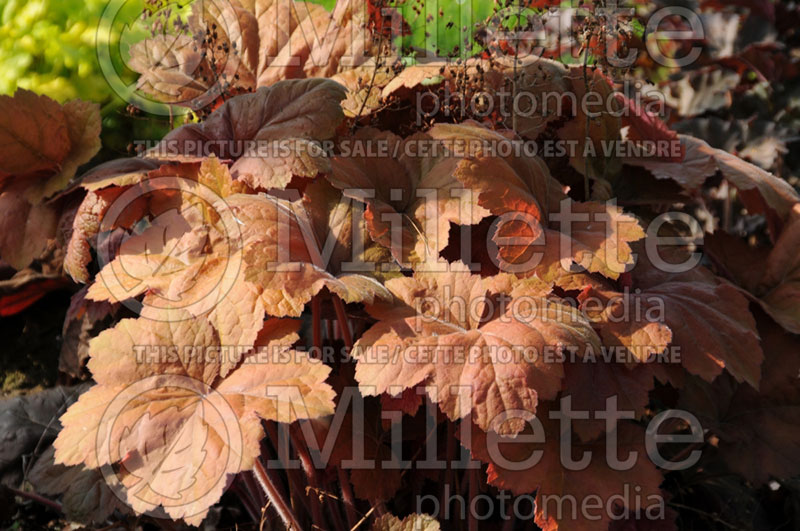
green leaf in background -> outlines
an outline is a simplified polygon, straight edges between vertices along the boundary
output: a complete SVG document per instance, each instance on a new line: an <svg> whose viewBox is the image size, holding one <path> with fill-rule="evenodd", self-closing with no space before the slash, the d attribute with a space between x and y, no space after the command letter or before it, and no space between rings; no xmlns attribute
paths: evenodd
<svg viewBox="0 0 800 531"><path fill-rule="evenodd" d="M634 19L630 21L630 26L633 31L634 35L640 39L644 37L645 29L644 25L637 19Z"/></svg>
<svg viewBox="0 0 800 531"><path fill-rule="evenodd" d="M113 69L127 86L135 83L138 75L126 66L129 45L149 36L150 29L141 16L145 8L145 0L0 0L0 94L12 94L20 87L62 102L76 98L103 104L103 129L102 136L104 151L98 156L97 162L128 154L128 144L133 139L159 139L170 129L167 121L144 116L134 117L125 112L125 103L112 89L101 68L98 58L98 38L104 39L99 44L110 46ZM149 5L148 10L173 8L172 19L179 14L186 16L188 8L181 8L192 1L163 1ZM110 35L98 35L98 29L104 16L113 16Z"/></svg>
<svg viewBox="0 0 800 531"><path fill-rule="evenodd" d="M310 3L317 4L322 6L327 10L332 12L333 8L336 4L336 0L310 0L309 4Z"/></svg>
<svg viewBox="0 0 800 531"><path fill-rule="evenodd" d="M60 101L77 98L103 103L111 100L111 92L101 72L97 59L95 40L101 16L109 1L105 0L0 0L0 94L12 94L18 88L24 88ZM136 1L124 2L120 15L134 19L142 11L143 3Z"/></svg>
<svg viewBox="0 0 800 531"><path fill-rule="evenodd" d="M399 9L410 29L410 35L402 37L402 50L414 49L431 51L440 56L452 56L465 57L479 52L472 37L476 24L484 22L501 7L496 0L408 0L396 2L392 5Z"/></svg>

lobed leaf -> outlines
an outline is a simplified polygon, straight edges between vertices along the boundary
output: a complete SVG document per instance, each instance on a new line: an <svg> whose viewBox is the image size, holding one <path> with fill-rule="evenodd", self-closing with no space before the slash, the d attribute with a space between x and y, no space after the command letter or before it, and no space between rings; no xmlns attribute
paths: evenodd
<svg viewBox="0 0 800 531"><path fill-rule="evenodd" d="M263 87L251 94L243 94L226 102L201 123L185 125L169 133L160 144L148 152L151 157L182 161L197 160L198 156L213 154L222 159L237 159L231 167L232 176L257 189L285 188L293 176L312 177L329 166L319 146L315 150L310 144L331 138L343 117L339 103L345 96L343 87L328 79L282 80L269 87Z"/></svg>
<svg viewBox="0 0 800 531"><path fill-rule="evenodd" d="M619 460L626 460L633 455L634 461L619 471L606 461L606 441L603 437L587 442L573 442L571 446L580 459L585 459L585 452L592 452L587 464L566 468L562 461L562 438L570 434L560 429L559 422L547 414L555 410L543 403L537 418L538 431L534 432L530 425L524 433L525 439L517 440L473 427L468 440L461 434L462 443L468 447L473 457L490 464L487 470L488 484L518 494L536 493L536 525L546 529L607 530L615 510L622 511L631 498L625 498L625 492L635 491L641 504L630 508L640 511L630 519L645 522L647 513L664 503L658 488L663 479L659 471L646 456L643 429L631 423L618 423L614 433ZM580 508L592 503L597 509L592 511L589 519Z"/></svg>
<svg viewBox="0 0 800 531"><path fill-rule="evenodd" d="M452 421L471 416L480 428L506 434L518 433L525 425L519 418L505 418L512 410L534 413L540 399L553 399L562 387L563 367L553 354L570 348L580 353L590 346L599 348L599 338L577 311L554 300L545 299L540 292L530 292L521 305L498 309L487 286L480 277L457 268L446 273L415 273L414 277L389 280L386 285L404 305L392 311L377 310L383 319L367 331L355 345L356 376L363 394L376 395L388 392L395 395L412 386L425 384L428 395Z"/></svg>
<svg viewBox="0 0 800 531"><path fill-rule="evenodd" d="M209 349L221 348L218 334L208 321L177 312L170 321L126 319L92 340L89 367L98 385L91 389L61 417L64 428L55 442L57 464L73 465L84 464L91 468L117 464L123 467L118 475L125 488L126 502L137 512L149 511L161 505L171 518L197 525L223 492L228 475L251 469L260 451L259 442L264 435L260 418L284 422L326 415L333 411L333 390L324 382L330 369L288 349L296 339L294 322L268 320L258 337L254 350L245 353L234 371L231 357L209 356ZM174 347L175 356L138 357L136 347ZM271 356L284 352L290 363L273 362ZM106 409L126 396L110 418ZM270 357L259 357L258 348L262 348Z"/></svg>

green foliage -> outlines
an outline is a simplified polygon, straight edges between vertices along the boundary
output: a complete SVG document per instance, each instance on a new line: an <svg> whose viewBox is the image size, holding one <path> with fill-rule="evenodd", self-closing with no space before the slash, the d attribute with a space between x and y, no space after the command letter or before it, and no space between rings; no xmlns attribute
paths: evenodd
<svg viewBox="0 0 800 531"><path fill-rule="evenodd" d="M98 24L107 5L108 0L2 0L2 5L0 33L0 93L11 94L18 88L23 88L47 95L59 101L77 98L99 102L108 102L111 98L111 91L103 76L97 59L95 43ZM142 6L139 2L128 2L123 6L121 15L135 17Z"/></svg>
<svg viewBox="0 0 800 531"><path fill-rule="evenodd" d="M404 1L400 0L394 3L409 26L410 34L404 37L402 43L403 48L433 51L442 56L465 56L477 52L473 38L474 24L483 22L499 9L497 1L481 0L432 0Z"/></svg>
<svg viewBox="0 0 800 531"><path fill-rule="evenodd" d="M104 149L97 157L97 162L127 154L130 138L144 139L158 139L169 130L169 123L144 117L131 117L125 111L125 102L114 93L104 76L97 55L98 27L105 11L111 3L107 0L0 0L0 94L13 94L18 87L51 97L60 102L77 98L104 104L102 137ZM144 1L129 1L121 5L112 25L111 42L113 67L127 84L135 82L136 74L124 66L128 45L145 37L147 30L144 23L139 22L144 5Z"/></svg>
<svg viewBox="0 0 800 531"><path fill-rule="evenodd" d="M335 5L337 0L311 0L310 3L317 4L323 6L326 10L331 11L332 11Z"/></svg>

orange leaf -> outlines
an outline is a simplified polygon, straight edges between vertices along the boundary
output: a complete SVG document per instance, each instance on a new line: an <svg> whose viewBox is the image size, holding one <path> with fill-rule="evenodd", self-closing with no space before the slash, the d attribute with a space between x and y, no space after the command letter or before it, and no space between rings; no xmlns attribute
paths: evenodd
<svg viewBox="0 0 800 531"><path fill-rule="evenodd" d="M418 384L424 384L430 397L452 421L471 416L482 430L494 429L500 433L516 433L524 427L523 419L504 417L512 410L534 412L540 398L553 399L561 388L564 369L555 354L569 348L581 354L588 346L599 350L599 340L589 324L575 309L543 297L542 287L532 285L515 293L523 303L517 306L499 304L498 294L488 291L496 279L483 279L461 267L446 273L416 273L413 277L388 280L387 285L401 303L394 309L373 308L383 319L365 333L355 346L354 356L357 360L356 376L363 394L376 395L388 392L393 395Z"/></svg>
<svg viewBox="0 0 800 531"><path fill-rule="evenodd" d="M253 468L264 435L260 418L292 423L295 419L323 416L333 412L333 390L324 382L330 370L320 363L288 349L296 339L296 323L285 321L267 321L255 344L262 350L246 352L237 368L225 376L222 356L229 360L231 354L221 350L219 337L209 322L182 312L173 312L168 320L127 319L92 340L89 367L98 385L89 390L60 418L64 427L55 443L56 463L70 465L85 464L91 468L119 464L123 466L116 476L123 486L120 490L129 505L140 514L162 505L170 517L198 525L211 505L219 500L230 475ZM174 356L164 356L166 347L174 348ZM272 360L287 359L289 364Z"/></svg>

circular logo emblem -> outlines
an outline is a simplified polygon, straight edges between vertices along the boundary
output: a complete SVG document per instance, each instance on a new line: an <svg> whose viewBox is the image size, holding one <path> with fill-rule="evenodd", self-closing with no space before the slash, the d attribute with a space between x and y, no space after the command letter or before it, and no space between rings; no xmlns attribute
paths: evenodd
<svg viewBox="0 0 800 531"><path fill-rule="evenodd" d="M118 499L139 513L159 518L190 518L200 514L217 501L227 487L229 473L240 469L243 441L236 414L221 394L202 382L186 376L170 375L157 375L139 381L125 388L112 400L102 417L96 440L96 450L105 482Z"/></svg>
<svg viewBox="0 0 800 531"><path fill-rule="evenodd" d="M106 299L120 303L136 314L153 320L172 321L192 318L209 312L225 297L237 281L242 265L242 237L239 224L232 211L221 197L209 187L194 180L180 177L154 177L125 190L110 206L102 218L97 245L98 260L101 270L96 283ZM142 220L143 212L158 213L153 219ZM120 228L132 228L132 235Z"/></svg>
<svg viewBox="0 0 800 531"><path fill-rule="evenodd" d="M110 0L101 16L96 33L96 51L101 70L111 89L124 101L142 110L155 115L168 116L205 108L211 104L223 93L238 71L240 62L233 47L219 45L226 53L217 51L217 41L241 34L236 9L226 0L170 0L158 3L158 7L142 9L142 0ZM133 72L139 81L131 81Z"/></svg>

